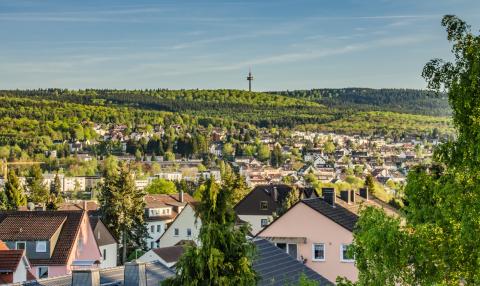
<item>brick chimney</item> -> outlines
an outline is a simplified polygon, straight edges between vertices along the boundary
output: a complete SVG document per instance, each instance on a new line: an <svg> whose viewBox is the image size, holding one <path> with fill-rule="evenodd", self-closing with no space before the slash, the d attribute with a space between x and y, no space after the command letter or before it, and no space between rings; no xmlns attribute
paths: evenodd
<svg viewBox="0 0 480 286"><path fill-rule="evenodd" d="M360 196L367 200L369 200L369 192L367 188L360 188Z"/></svg>
<svg viewBox="0 0 480 286"><path fill-rule="evenodd" d="M179 193L179 200L182 204L184 201L184 194L183 190L180 190Z"/></svg>
<svg viewBox="0 0 480 286"><path fill-rule="evenodd" d="M355 204L356 200L355 190L351 189L353 190L350 190L350 199L353 204Z"/></svg>
<svg viewBox="0 0 480 286"><path fill-rule="evenodd" d="M336 198L335 192L334 188L322 188L322 192L324 201L328 203L333 206L335 206Z"/></svg>
<svg viewBox="0 0 480 286"><path fill-rule="evenodd" d="M147 285L147 281L145 264L144 262L132 261L134 262L129 262L125 264L124 269L124 286L145 286Z"/></svg>
<svg viewBox="0 0 480 286"><path fill-rule="evenodd" d="M72 281L71 285L74 286L100 286L100 277L99 270L98 268L95 268L91 269L74 269L72 272Z"/></svg>

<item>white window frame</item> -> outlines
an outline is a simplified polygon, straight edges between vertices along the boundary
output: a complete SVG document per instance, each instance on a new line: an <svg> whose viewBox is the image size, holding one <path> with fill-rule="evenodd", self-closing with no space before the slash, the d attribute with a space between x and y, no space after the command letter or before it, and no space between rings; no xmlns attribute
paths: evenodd
<svg viewBox="0 0 480 286"><path fill-rule="evenodd" d="M342 243L340 246L340 261L342 262L349 263L353 263L355 262L355 258L351 259L345 259L343 255L343 250L344 252L343 247L345 246L347 247L352 244Z"/></svg>
<svg viewBox="0 0 480 286"><path fill-rule="evenodd" d="M324 243L313 243L312 246L312 261L318 262L322 262L326 261L326 244ZM323 259L319 259L315 258L315 246L317 245L323 245Z"/></svg>
<svg viewBox="0 0 480 286"><path fill-rule="evenodd" d="M38 253L46 253L47 251L47 241L35 241L35 251ZM42 245L40 244L44 244L44 250L39 250L39 245Z"/></svg>
<svg viewBox="0 0 480 286"><path fill-rule="evenodd" d="M18 246L19 243L23 243L25 246L24 250L26 250L27 246L27 245L26 241L16 241L15 244L15 249L19 250L17 249L19 249Z"/></svg>

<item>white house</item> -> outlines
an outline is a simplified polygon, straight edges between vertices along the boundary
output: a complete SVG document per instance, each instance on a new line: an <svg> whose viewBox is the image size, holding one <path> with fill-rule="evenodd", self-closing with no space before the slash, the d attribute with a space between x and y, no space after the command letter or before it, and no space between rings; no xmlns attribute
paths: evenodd
<svg viewBox="0 0 480 286"><path fill-rule="evenodd" d="M147 252L136 260L145 263L159 261L163 264L170 268L174 266L184 252L186 246L182 245L177 245L175 246L158 248L152 249Z"/></svg>
<svg viewBox="0 0 480 286"><path fill-rule="evenodd" d="M89 219L91 227L94 233L95 239L99 248L102 258L100 268L108 268L117 266L118 248L118 244L116 240L103 223L98 217L90 216Z"/></svg>
<svg viewBox="0 0 480 286"><path fill-rule="evenodd" d="M165 232L161 235L157 241L160 248L173 246L177 244L182 241L194 241L198 246L199 242L198 239L199 233L201 226L201 220L195 217L195 211L192 205L189 202L181 212L170 225Z"/></svg>

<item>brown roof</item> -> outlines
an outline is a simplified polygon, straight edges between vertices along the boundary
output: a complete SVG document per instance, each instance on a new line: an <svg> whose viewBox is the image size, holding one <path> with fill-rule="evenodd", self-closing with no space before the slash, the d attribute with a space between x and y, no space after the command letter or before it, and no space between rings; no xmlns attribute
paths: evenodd
<svg viewBox="0 0 480 286"><path fill-rule="evenodd" d="M94 201L85 201L86 202L75 203L68 203L66 202L61 204L58 209L61 210L82 210L86 208L87 211L94 211L99 209L99 205Z"/></svg>
<svg viewBox="0 0 480 286"><path fill-rule="evenodd" d="M0 212L0 228L2 228L4 220L8 222L9 227L16 227L17 231L21 226L22 232L30 234L30 237L21 239L30 240L40 240L44 238L43 232L51 233L58 228L55 224L49 225L40 222L46 220L54 222L63 221L58 239L51 257L48 259L30 259L30 263L33 265L66 265L81 226L83 216L85 215L85 211L9 211L5 212ZM41 224L41 227L25 222L30 220ZM16 225L11 222L17 222ZM4 233L3 229L1 232ZM8 236L8 234L3 235Z"/></svg>
<svg viewBox="0 0 480 286"><path fill-rule="evenodd" d="M155 253L160 257L166 262L168 263L177 262L182 254L183 254L185 250L185 246L181 245L177 245L179 246L164 247L162 248L158 248L151 250Z"/></svg>
<svg viewBox="0 0 480 286"><path fill-rule="evenodd" d="M15 272L24 254L24 250L0 250L0 272Z"/></svg>
<svg viewBox="0 0 480 286"><path fill-rule="evenodd" d="M146 209L147 208L163 207L168 206L180 206L184 205L189 202L194 202L195 200L189 194L185 193L184 194L184 201L180 202L179 196L178 192L177 194L150 194L145 196Z"/></svg>
<svg viewBox="0 0 480 286"><path fill-rule="evenodd" d="M62 226L66 219L66 216L34 216L12 215L4 218L0 223L0 239L8 241L29 240L49 240L58 230Z"/></svg>

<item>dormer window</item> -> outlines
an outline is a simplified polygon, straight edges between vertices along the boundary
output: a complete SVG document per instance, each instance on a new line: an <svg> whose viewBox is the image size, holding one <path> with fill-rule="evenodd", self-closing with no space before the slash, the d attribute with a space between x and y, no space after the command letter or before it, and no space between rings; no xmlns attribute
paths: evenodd
<svg viewBox="0 0 480 286"><path fill-rule="evenodd" d="M266 201L261 201L260 204L260 210L268 210L268 202Z"/></svg>
<svg viewBox="0 0 480 286"><path fill-rule="evenodd" d="M20 250L26 249L26 242L24 241L17 241L15 245L15 247L17 250L22 249Z"/></svg>
<svg viewBox="0 0 480 286"><path fill-rule="evenodd" d="M37 241L35 242L36 246L36 252L38 253L42 253L47 252L47 242L45 241Z"/></svg>

